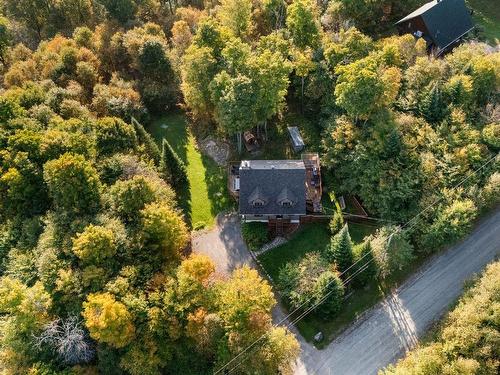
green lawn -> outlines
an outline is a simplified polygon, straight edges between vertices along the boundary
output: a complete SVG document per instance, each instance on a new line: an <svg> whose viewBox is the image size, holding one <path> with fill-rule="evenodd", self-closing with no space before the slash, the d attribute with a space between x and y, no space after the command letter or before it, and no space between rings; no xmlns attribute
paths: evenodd
<svg viewBox="0 0 500 375"><path fill-rule="evenodd" d="M491 43L496 44L500 39L500 5L498 0L467 0L468 5L474 10L473 19L475 23L481 28L482 32L481 34Z"/></svg>
<svg viewBox="0 0 500 375"><path fill-rule="evenodd" d="M330 232L327 223L311 223L303 226L287 243L259 256L262 265L273 279L276 280L280 269L288 262L300 260L307 253L315 251L322 251L330 242ZM376 227L355 223L348 223L349 230L353 243L357 244L363 241L366 236L373 233L376 229Z"/></svg>
<svg viewBox="0 0 500 375"><path fill-rule="evenodd" d="M277 280L280 268L290 261L298 261L307 253L315 251L322 251L330 240L330 233L327 224L310 223L305 225L292 237L290 241L259 256L261 263L273 280Z"/></svg>
<svg viewBox="0 0 500 375"><path fill-rule="evenodd" d="M219 166L212 160L198 150L196 139L188 129L186 117L181 113L167 115L153 120L147 128L160 144L164 136L180 157L186 164L189 183L185 190L179 192L179 203L192 227L196 229L212 226L218 213L231 207L232 202L229 197L227 190L227 177L225 168Z"/></svg>
<svg viewBox="0 0 500 375"><path fill-rule="evenodd" d="M350 298L346 300L340 312L332 319L326 321L316 314L312 313L308 315L298 323L297 328L306 340L311 341L317 332L322 331L325 336L324 342L319 344L319 348L325 346L339 330L355 320L360 314L383 298L387 289L397 281L402 275L394 275L394 280L389 280L384 285L375 283L362 290L356 290ZM286 263L299 260L309 252L322 250L330 243L330 233L327 224L312 223L304 226L285 244L258 257L262 265L273 279L277 280L280 270ZM372 234L376 229L376 227L355 223L349 223L349 231L354 244L361 243L366 236Z"/></svg>

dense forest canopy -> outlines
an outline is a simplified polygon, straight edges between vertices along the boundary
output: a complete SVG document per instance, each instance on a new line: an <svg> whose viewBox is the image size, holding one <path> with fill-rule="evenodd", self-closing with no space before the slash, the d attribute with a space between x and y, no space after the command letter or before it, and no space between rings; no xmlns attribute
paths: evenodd
<svg viewBox="0 0 500 375"><path fill-rule="evenodd" d="M388 231L382 228L372 242L374 256L387 260L387 273L412 257L409 241L421 251L432 251L465 234L478 213L499 204L499 162L492 159L500 149L500 115L498 103L500 53L482 42L467 42L442 59L428 56L424 43L410 35L393 36L393 22L423 1L357 0L311 1L256 0L186 1L162 0L1 0L0 57L2 84L0 111L0 370L8 374L144 374L213 373L256 339L263 336L256 351L235 370L242 374L290 374L300 346L288 330L271 326L271 310L276 303L270 286L254 269L241 268L225 279L216 274L213 262L203 255L185 255L190 233L176 191L186 178L171 171L184 169L166 142L162 151L140 123L130 121L132 116L144 123L162 113L182 107L200 128L241 145L241 132L257 127L267 127L287 111L296 111L313 120L322 139L322 161L331 190L357 195L372 214L399 224L439 199L439 205L390 248L383 247ZM323 294L331 284L340 299L344 290L336 273L317 256L306 260L303 267L322 270L322 279L306 292ZM328 256L346 268L353 262L347 236L343 230L332 245ZM321 306L330 313L339 309L336 300ZM459 189L451 189L468 176ZM371 252L366 244L359 252Z"/></svg>

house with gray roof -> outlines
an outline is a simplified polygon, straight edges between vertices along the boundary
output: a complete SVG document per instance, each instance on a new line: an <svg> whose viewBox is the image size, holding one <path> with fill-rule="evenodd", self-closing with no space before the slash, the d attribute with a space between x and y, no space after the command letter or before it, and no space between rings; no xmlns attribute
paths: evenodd
<svg viewBox="0 0 500 375"><path fill-rule="evenodd" d="M303 160L246 160L241 162L238 171L239 177L239 192L238 196L239 204L239 213L244 221L262 221L266 222L270 219L283 219L298 223L300 216L306 215L306 167Z"/></svg>
<svg viewBox="0 0 500 375"><path fill-rule="evenodd" d="M425 4L396 23L400 35L410 33L416 37L424 39L429 50L439 56L460 42L464 36L474 28L471 17L470 11L467 7L464 0L434 0Z"/></svg>
<svg viewBox="0 0 500 375"><path fill-rule="evenodd" d="M242 220L266 222L271 225L299 224L305 215L311 220L311 215L323 213L323 209L321 204L322 188L319 154L315 153L306 153L301 155L301 160L244 160L240 162L231 164L228 169L228 188L231 194L239 202L239 213Z"/></svg>

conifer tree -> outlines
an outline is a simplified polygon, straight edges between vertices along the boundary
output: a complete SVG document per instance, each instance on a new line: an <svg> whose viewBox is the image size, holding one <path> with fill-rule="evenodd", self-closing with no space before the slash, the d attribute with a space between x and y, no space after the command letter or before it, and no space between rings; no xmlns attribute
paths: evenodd
<svg viewBox="0 0 500 375"><path fill-rule="evenodd" d="M135 129L137 137L139 143L144 148L144 152L153 160L156 165L159 165L161 159L161 155L160 150L157 144L150 134L144 129L143 125L134 119L133 118L132 123Z"/></svg>
<svg viewBox="0 0 500 375"><path fill-rule="evenodd" d="M187 177L187 172L186 167L184 163L173 149L166 139L163 139L162 144L162 149L160 165L160 169L175 189L177 190L184 184L188 182Z"/></svg>
<svg viewBox="0 0 500 375"><path fill-rule="evenodd" d="M441 90L437 84L432 86L424 95L419 104L419 111L422 116L431 123L438 123L445 117L446 113L446 107Z"/></svg>
<svg viewBox="0 0 500 375"><path fill-rule="evenodd" d="M370 241L367 240L361 244L355 247L356 252L355 260L358 261L359 259L359 263L354 266L352 270L353 274L359 271L353 280L355 286L365 286L366 284L374 279L377 273L377 267L374 258Z"/></svg>
<svg viewBox="0 0 500 375"><path fill-rule="evenodd" d="M347 224L331 239L330 247L327 250L327 259L336 263L339 271L342 272L346 271L353 263L353 255L351 238L350 237Z"/></svg>

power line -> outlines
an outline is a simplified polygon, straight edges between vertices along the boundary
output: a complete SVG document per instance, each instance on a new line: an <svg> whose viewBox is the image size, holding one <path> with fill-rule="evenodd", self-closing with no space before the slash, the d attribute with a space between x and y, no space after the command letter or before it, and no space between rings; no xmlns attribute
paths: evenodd
<svg viewBox="0 0 500 375"><path fill-rule="evenodd" d="M440 197L417 214L405 224L396 228L387 238L385 241L391 239L393 235L399 232L431 208L435 207L437 203L444 199L444 197ZM267 333L266 332L234 357L224 365L214 372L214 375L216 375L220 373L241 356L247 352L259 342L266 337ZM457 189L464 184L468 179L481 170L489 164L500 155L500 153L498 153L485 162L485 163L475 170L470 172L468 176L467 176L449 190ZM312 300L313 297L311 297L302 303L277 323L272 326L274 328L280 325ZM315 308L321 304L324 299L323 299L318 303L316 303L308 309L306 313L301 313L298 318L293 320L293 324L295 324ZM338 275L339 277L346 273L363 259L371 253L367 253ZM367 269L367 264L374 260L374 257L360 268L361 271L355 271L356 275ZM236 365L230 369L228 373L240 365L244 361L239 361ZM412 228L417 224L412 224L406 231ZM332 283L333 281L327 284L327 289ZM332 290L327 296L333 292ZM347 280L344 285L347 285ZM353 279L351 278L349 282Z"/></svg>
<svg viewBox="0 0 500 375"><path fill-rule="evenodd" d="M287 328L293 326L325 301L335 290L331 290L317 302L312 306L308 308L292 321L288 322L285 326ZM368 264L375 260L372 258L369 260L353 274L348 277L342 284L344 287L350 282L359 274L368 268ZM225 372L226 375L230 375L232 372L234 370L250 356L251 352L250 352L231 368ZM252 347L265 336L265 334L262 336L252 344ZM344 300L348 298L346 297Z"/></svg>

